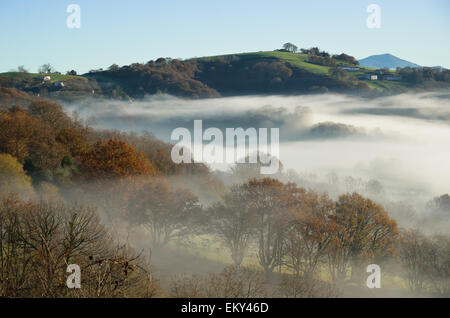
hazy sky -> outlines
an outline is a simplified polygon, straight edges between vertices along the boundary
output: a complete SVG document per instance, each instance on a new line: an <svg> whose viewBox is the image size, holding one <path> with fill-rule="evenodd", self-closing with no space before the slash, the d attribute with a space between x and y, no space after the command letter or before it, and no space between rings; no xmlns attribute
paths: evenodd
<svg viewBox="0 0 450 318"><path fill-rule="evenodd" d="M8 71L22 64L34 73L42 63L50 63L61 72L74 69L81 73L93 68L105 68L114 63L121 65L164 57L183 58L274 49L289 41L306 48L317 46L331 53L345 52L359 58L375 54L389 53L421 65L450 67L450 0L371 0L319 1L285 0L270 1L264 0L127 0L0 0L0 33L1 39L0 72ZM81 29L70 29L66 26L67 6L74 3L81 7ZM367 16L366 8L373 3L381 6L381 29L369 29L366 25Z"/></svg>

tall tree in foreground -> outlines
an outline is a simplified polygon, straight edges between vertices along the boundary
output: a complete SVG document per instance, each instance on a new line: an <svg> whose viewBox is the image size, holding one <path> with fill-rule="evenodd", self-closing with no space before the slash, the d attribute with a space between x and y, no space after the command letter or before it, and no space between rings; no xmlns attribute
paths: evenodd
<svg viewBox="0 0 450 318"><path fill-rule="evenodd" d="M428 260L431 256L430 253L432 250L432 242L421 232L417 230L411 230L402 232L399 251L400 260L405 270L404 274L406 278L408 285L412 292L419 294L426 288L428 267Z"/></svg>
<svg viewBox="0 0 450 318"><path fill-rule="evenodd" d="M433 236L432 241L434 247L431 252L432 257L428 260L431 268L430 277L430 284L435 295L439 297L450 297L450 235L437 235Z"/></svg>
<svg viewBox="0 0 450 318"><path fill-rule="evenodd" d="M245 203L245 192L243 191L241 186L235 186L231 189L231 193L224 198L222 202L217 203L210 209L211 213L210 217L211 227L214 234L219 237L219 238L231 252L231 256L235 266L240 266L247 252L252 236L255 231L254 225L256 213L247 205Z"/></svg>
<svg viewBox="0 0 450 318"><path fill-rule="evenodd" d="M340 196L336 205L336 209L332 218L336 224L336 236L328 254L330 274L334 280L345 280L348 271L351 269L352 278L357 280L359 274L363 273L369 262L391 255L395 252L395 243L398 238L398 229L395 220L391 219L383 208L369 199L363 197L357 193L353 193Z"/></svg>
<svg viewBox="0 0 450 318"><path fill-rule="evenodd" d="M285 246L285 263L293 272L294 276L301 276L307 279L312 279L318 267L325 257L329 247L332 243L336 234L336 226L334 221L330 218L334 211L335 206L333 201L329 199L327 195L320 196L313 191L300 191L298 199L300 204L296 208L292 210L292 218L286 233Z"/></svg>
<svg viewBox="0 0 450 318"><path fill-rule="evenodd" d="M298 189L292 184L285 185L277 180L269 178L263 179L253 179L241 186L242 196L244 204L255 216L254 220L255 231L254 235L258 246L258 259L266 274L270 275L276 267L282 265L285 232L289 222L289 210L293 208L297 203L295 196Z"/></svg>
<svg viewBox="0 0 450 318"><path fill-rule="evenodd" d="M193 233L199 221L198 219L201 215L201 207L196 196L189 191L184 189L173 189L165 179L154 178L146 182L133 193L131 193L128 202L128 220L135 225L142 225L148 230L151 240L151 244L153 248L161 248L174 239L183 238L188 234Z"/></svg>
<svg viewBox="0 0 450 318"><path fill-rule="evenodd" d="M124 246L116 245L103 226L92 208L80 206L67 206L61 202L41 201L37 202L23 201L13 195L0 200L0 297L105 297L152 296L155 290L155 284L144 264L139 257ZM82 289L68 289L65 281L69 275L66 271L69 264L80 265Z"/></svg>
<svg viewBox="0 0 450 318"><path fill-rule="evenodd" d="M423 292L431 290L434 295L441 297L450 297L450 236L444 235L427 236L419 230L408 230L402 232L399 248L399 252L400 260L403 266L404 275L412 292L420 296Z"/></svg>

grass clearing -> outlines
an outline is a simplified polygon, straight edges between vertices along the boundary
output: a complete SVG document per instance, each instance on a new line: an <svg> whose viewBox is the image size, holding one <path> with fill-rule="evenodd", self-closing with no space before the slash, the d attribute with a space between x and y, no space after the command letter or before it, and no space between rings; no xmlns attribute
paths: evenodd
<svg viewBox="0 0 450 318"><path fill-rule="evenodd" d="M260 52L241 53L235 54L221 55L215 56L198 58L198 60L207 61L213 61L216 59L222 58L229 59L227 58L237 57L241 59L265 59L263 58L279 59L290 64L294 66L316 74L327 75L330 67L313 64L306 62L307 58L307 54L285 52L275 51L262 51Z"/></svg>

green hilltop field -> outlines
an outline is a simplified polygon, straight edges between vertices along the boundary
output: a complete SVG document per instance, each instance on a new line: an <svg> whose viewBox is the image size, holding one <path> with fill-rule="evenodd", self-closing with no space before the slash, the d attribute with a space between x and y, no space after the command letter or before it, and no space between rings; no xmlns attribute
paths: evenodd
<svg viewBox="0 0 450 318"><path fill-rule="evenodd" d="M293 53L289 52L271 51L262 51L260 52L254 52L244 53L206 57L199 58L198 60L203 61L213 61L219 58L225 58L235 56L244 59L255 60L259 59L272 58L287 62L294 66L305 70L312 73L319 74L328 74L330 67L312 64L307 62L308 54Z"/></svg>

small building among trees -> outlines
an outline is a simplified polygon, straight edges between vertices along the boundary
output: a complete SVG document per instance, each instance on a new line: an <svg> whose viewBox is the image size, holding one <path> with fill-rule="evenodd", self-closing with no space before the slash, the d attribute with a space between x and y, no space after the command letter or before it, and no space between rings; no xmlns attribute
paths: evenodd
<svg viewBox="0 0 450 318"><path fill-rule="evenodd" d="M365 78L369 80L374 81L378 80L378 75L376 74L367 74L366 73Z"/></svg>
<svg viewBox="0 0 450 318"><path fill-rule="evenodd" d="M51 80L51 77L47 75L43 75L45 74L39 76L39 78L45 82L47 82Z"/></svg>

